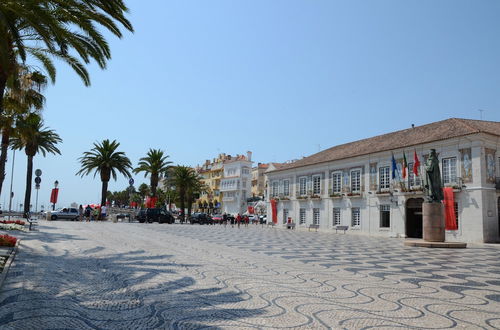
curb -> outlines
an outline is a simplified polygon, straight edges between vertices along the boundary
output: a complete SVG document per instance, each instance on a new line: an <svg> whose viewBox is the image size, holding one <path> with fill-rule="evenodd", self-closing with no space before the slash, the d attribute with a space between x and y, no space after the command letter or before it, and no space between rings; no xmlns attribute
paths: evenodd
<svg viewBox="0 0 500 330"><path fill-rule="evenodd" d="M20 244L21 240L19 239L17 242L8 258L8 259L3 269L2 273L0 273L0 290L1 290L3 285L6 278L11 265L15 258L18 248Z"/></svg>

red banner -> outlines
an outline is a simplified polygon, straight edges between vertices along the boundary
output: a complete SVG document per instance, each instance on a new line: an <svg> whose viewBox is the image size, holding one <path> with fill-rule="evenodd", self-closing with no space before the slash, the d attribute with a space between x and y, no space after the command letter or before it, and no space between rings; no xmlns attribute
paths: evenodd
<svg viewBox="0 0 500 330"><path fill-rule="evenodd" d="M248 206L247 209L249 214L254 214L254 207L252 206Z"/></svg>
<svg viewBox="0 0 500 330"><path fill-rule="evenodd" d="M53 188L51 193L50 202L50 203L55 204L57 203L58 195L58 190L60 189L56 188Z"/></svg>
<svg viewBox="0 0 500 330"><path fill-rule="evenodd" d="M156 202L157 204L158 198L156 197L147 197L146 202L146 208L155 208Z"/></svg>
<svg viewBox="0 0 500 330"><path fill-rule="evenodd" d="M454 197L453 188L449 187L445 187L444 189L443 187L444 197L445 219L445 229L448 230L457 230L458 228L456 220L455 212Z"/></svg>
<svg viewBox="0 0 500 330"><path fill-rule="evenodd" d="M277 224L278 221L277 216L277 203L275 199L271 199L272 218L273 223Z"/></svg>

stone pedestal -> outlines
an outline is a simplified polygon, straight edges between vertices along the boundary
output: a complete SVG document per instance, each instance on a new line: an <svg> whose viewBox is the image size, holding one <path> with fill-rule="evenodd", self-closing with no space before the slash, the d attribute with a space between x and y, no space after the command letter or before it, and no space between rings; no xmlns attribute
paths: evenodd
<svg viewBox="0 0 500 330"><path fill-rule="evenodd" d="M432 203L424 202L422 206L423 216L423 240L430 242L445 242L445 226L444 211L444 207L442 203Z"/></svg>

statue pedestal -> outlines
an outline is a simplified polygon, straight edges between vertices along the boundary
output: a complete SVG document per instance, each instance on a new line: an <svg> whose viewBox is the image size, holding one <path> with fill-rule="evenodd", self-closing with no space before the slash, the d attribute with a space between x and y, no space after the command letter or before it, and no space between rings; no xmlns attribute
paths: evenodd
<svg viewBox="0 0 500 330"><path fill-rule="evenodd" d="M442 203L434 203L424 202L422 206L423 216L423 240L430 242L445 242L445 228L444 211L444 207Z"/></svg>

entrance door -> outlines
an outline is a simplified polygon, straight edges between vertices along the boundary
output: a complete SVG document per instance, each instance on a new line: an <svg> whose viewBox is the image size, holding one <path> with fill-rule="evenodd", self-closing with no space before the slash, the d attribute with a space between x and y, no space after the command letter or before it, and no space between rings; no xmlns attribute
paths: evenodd
<svg viewBox="0 0 500 330"><path fill-rule="evenodd" d="M421 198L412 198L407 201L406 206L406 236L412 238L423 238L423 224L422 209L422 205L424 200Z"/></svg>
<svg viewBox="0 0 500 330"><path fill-rule="evenodd" d="M499 237L500 235L500 197L498 197L497 202L497 209L498 223L498 227Z"/></svg>

